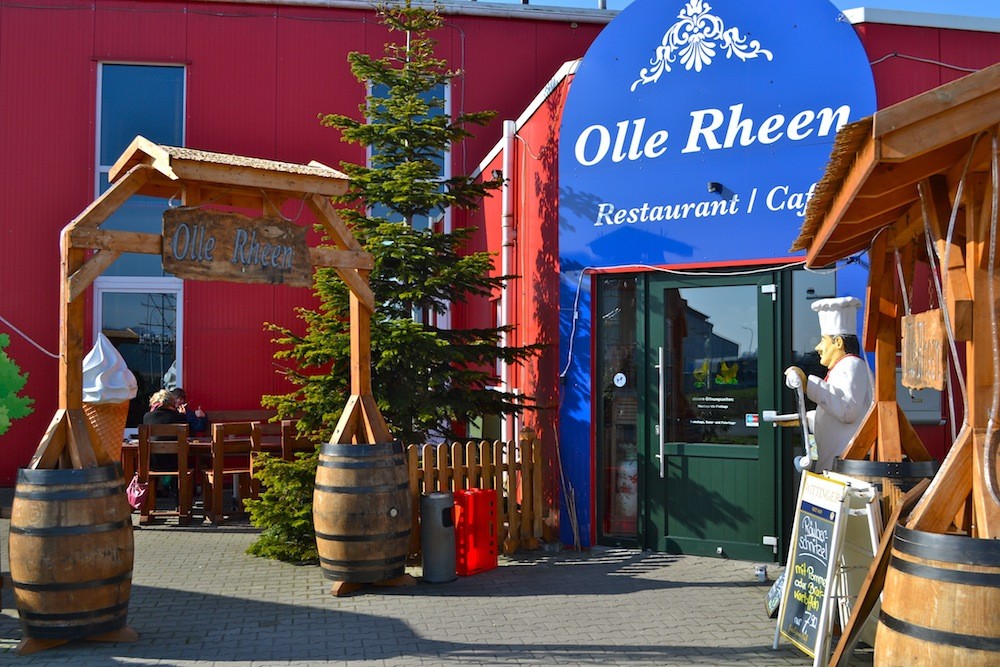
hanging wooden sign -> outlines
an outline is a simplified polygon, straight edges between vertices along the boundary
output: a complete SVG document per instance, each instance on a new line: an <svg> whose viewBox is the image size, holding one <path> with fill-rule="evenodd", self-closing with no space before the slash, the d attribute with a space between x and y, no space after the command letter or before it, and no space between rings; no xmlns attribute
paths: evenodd
<svg viewBox="0 0 1000 667"><path fill-rule="evenodd" d="M236 213L205 210L168 209L163 215L163 238L162 261L165 270L183 279L252 283L278 284L311 287L313 268L306 240L306 228L278 218L252 218Z"/></svg>
<svg viewBox="0 0 1000 667"><path fill-rule="evenodd" d="M902 334L902 352L901 365L903 386L912 389L932 388L940 391L944 389L945 375L947 371L946 358L947 338L941 309L934 309L915 315L906 315L901 318Z"/></svg>

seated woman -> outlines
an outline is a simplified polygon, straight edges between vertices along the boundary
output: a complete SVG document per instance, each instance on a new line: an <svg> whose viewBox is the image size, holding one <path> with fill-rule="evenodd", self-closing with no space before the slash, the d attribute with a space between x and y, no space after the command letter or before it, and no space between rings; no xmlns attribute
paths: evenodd
<svg viewBox="0 0 1000 667"><path fill-rule="evenodd" d="M175 406L178 412L185 415L191 435L202 434L207 431L208 421L206 414L199 405L197 409L192 412L188 407L187 396L185 390L178 387L171 390L171 393L175 400Z"/></svg>
<svg viewBox="0 0 1000 667"><path fill-rule="evenodd" d="M142 424L188 424L188 418L177 410L175 397L167 390L161 390L154 393L149 400L149 412L143 414ZM150 467L154 470L167 470L176 469L176 455L168 454L152 454L150 460ZM164 439L155 437L152 439Z"/></svg>

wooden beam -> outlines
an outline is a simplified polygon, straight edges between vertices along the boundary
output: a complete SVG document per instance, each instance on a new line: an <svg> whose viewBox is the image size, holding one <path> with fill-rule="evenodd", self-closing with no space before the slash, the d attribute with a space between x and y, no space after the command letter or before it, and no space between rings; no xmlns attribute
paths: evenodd
<svg viewBox="0 0 1000 667"><path fill-rule="evenodd" d="M140 135L135 137L128 147L119 157L109 170L109 181L113 183L118 181L119 174L123 171L134 169L136 165L142 165L172 181L178 180L177 175L171 170L169 153L159 145Z"/></svg>
<svg viewBox="0 0 1000 667"><path fill-rule="evenodd" d="M326 267L370 271L374 268L374 259L370 253L362 251L352 251L323 247L312 247L308 250L314 267Z"/></svg>
<svg viewBox="0 0 1000 667"><path fill-rule="evenodd" d="M972 449L972 467L974 472L972 482L972 491L971 496L975 529L975 537L986 539L996 539L1000 534L1000 508L993 499L989 491L984 473L987 466L997 466L997 460L987 461L985 457L987 432L977 430L974 434L974 443ZM1000 433L994 432L992 438L1000 438Z"/></svg>
<svg viewBox="0 0 1000 667"><path fill-rule="evenodd" d="M76 300L93 282L99 276L120 256L120 252L108 250L101 250L96 253L79 269L69 278L70 300Z"/></svg>
<svg viewBox="0 0 1000 667"><path fill-rule="evenodd" d="M972 488L972 464L973 430L965 425L948 453L940 469L933 479L928 490L914 510L905 527L921 531L942 533L947 529L962 505L970 495Z"/></svg>
<svg viewBox="0 0 1000 667"><path fill-rule="evenodd" d="M854 436L848 444L841 456L842 459L863 460L876 444L878 431L878 415L877 404L873 403Z"/></svg>
<svg viewBox="0 0 1000 667"><path fill-rule="evenodd" d="M85 263L85 252L81 249L72 248L70 238L72 224L64 228L61 238L60 324L59 363L59 407L65 409L82 409L82 369L85 316L84 299L73 299L70 279Z"/></svg>
<svg viewBox="0 0 1000 667"><path fill-rule="evenodd" d="M354 237L350 230L330 203L328 198L318 195L312 195L307 202L333 243L341 249L359 252L364 252L363 248ZM374 312L375 305L374 298L367 281L367 275L361 276L358 271L337 268L336 272L369 311Z"/></svg>
<svg viewBox="0 0 1000 667"><path fill-rule="evenodd" d="M961 163L968 153L969 142L960 141L943 146L924 155L918 160L908 160L904 162L882 162L875 167L865 182L864 189L858 194L858 198L871 197L879 197L900 188L912 188L920 181L936 174L948 172L956 163Z"/></svg>
<svg viewBox="0 0 1000 667"><path fill-rule="evenodd" d="M67 414L65 409L58 409L48 427L28 464L26 469L51 469L56 467L67 443Z"/></svg>
<svg viewBox="0 0 1000 667"><path fill-rule="evenodd" d="M90 437L89 421L81 408L72 408L67 410L68 441L66 449L69 453L74 468L80 469L96 467L98 465L94 447Z"/></svg>
<svg viewBox="0 0 1000 667"><path fill-rule="evenodd" d="M864 321L863 325L862 344L863 349L870 352L875 350L878 333L881 319L888 315L882 312L881 298L883 283L891 278L891 274L886 275L887 266L889 259L887 255L888 249L885 234L880 234L874 239L869 254L869 275L866 291ZM890 313L894 316L894 310Z"/></svg>
<svg viewBox="0 0 1000 667"><path fill-rule="evenodd" d="M878 111L873 118L873 137L885 143L884 152L887 158L894 159L916 155L975 134L989 126L989 119L995 119L995 111L1000 105L1000 67L993 65Z"/></svg>
<svg viewBox="0 0 1000 667"><path fill-rule="evenodd" d="M893 400L877 401L878 415L878 440L876 450L876 460L883 462L902 462L902 448L899 424L899 409L894 397Z"/></svg>
<svg viewBox="0 0 1000 667"><path fill-rule="evenodd" d="M88 229L74 229L71 233L71 239L74 247L81 248L148 254L162 254L163 239L160 234L86 228Z"/></svg>
<svg viewBox="0 0 1000 667"><path fill-rule="evenodd" d="M225 164L184 159L173 157L170 164L173 171L182 181L195 181L226 186L248 190L284 191L291 199L313 194L317 196L338 196L346 193L348 181L327 176L258 169L244 165Z"/></svg>
<svg viewBox="0 0 1000 667"><path fill-rule="evenodd" d="M69 228L91 228L99 226L113 213L119 208L148 180L148 167L144 165L136 165L120 179L114 183L69 224Z"/></svg>
<svg viewBox="0 0 1000 667"><path fill-rule="evenodd" d="M918 193L915 185L909 185L884 192L869 190L867 184L865 192L871 192L870 196L865 197L857 196L850 206L845 212L838 227L838 239L841 238L841 228L853 222L867 221L884 214L890 215L891 219L895 219L918 199Z"/></svg>
<svg viewBox="0 0 1000 667"><path fill-rule="evenodd" d="M356 395L351 395L348 400L330 440L331 443L348 444L353 442L359 426L359 419L361 406L360 397Z"/></svg>
<svg viewBox="0 0 1000 667"><path fill-rule="evenodd" d="M993 65L977 72L955 80L945 85L925 92L885 108L877 112L873 119L874 126L873 133L876 137L901 129L911 124L915 119L929 117L948 110L954 107L980 98L985 91L1000 90L1000 66Z"/></svg>
<svg viewBox="0 0 1000 667"><path fill-rule="evenodd" d="M830 238L844 214L880 160L877 144L873 138L868 138L858 150L856 158L842 181L835 197L828 209L807 253L807 265L811 267L822 264L816 260L821 251L827 257L824 246Z"/></svg>
<svg viewBox="0 0 1000 667"><path fill-rule="evenodd" d="M346 250L363 251L361 244L357 241L348 227L331 204L328 198L314 194L307 202L319 222L325 229L331 240L339 247Z"/></svg>
<svg viewBox="0 0 1000 667"><path fill-rule="evenodd" d="M371 394L360 396L367 419L371 426L372 440L372 444L392 442L392 438L391 433L378 407L376 400Z"/></svg>
<svg viewBox="0 0 1000 667"><path fill-rule="evenodd" d="M933 458L929 453L904 412L898 409L899 426L902 448L903 452L906 454L910 461L931 461Z"/></svg>
<svg viewBox="0 0 1000 667"><path fill-rule="evenodd" d="M364 309L358 297L352 292L349 305L350 315L350 349L351 395L361 395L372 394L371 377L371 350L370 346L371 324L371 312Z"/></svg>
<svg viewBox="0 0 1000 667"><path fill-rule="evenodd" d="M946 180L941 176L934 176L920 183L920 193L928 223L934 236L948 311L955 340L968 341L972 334L973 297L965 267L965 252L954 240L949 244L947 240L947 232L951 215L951 207Z"/></svg>

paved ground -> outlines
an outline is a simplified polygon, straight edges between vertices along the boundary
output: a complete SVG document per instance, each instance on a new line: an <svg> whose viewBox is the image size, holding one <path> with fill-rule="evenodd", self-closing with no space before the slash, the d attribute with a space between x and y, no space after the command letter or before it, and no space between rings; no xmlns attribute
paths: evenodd
<svg viewBox="0 0 1000 667"><path fill-rule="evenodd" d="M444 584L419 583L411 588L369 588L351 597L333 598L318 566L294 566L245 555L256 531L247 525L182 527L169 525L135 529L136 556L128 624L140 635L136 643L100 644L80 641L24 657L12 653L22 635L9 586L3 589L0 617L0 664L25 665L568 665L808 665L813 661L785 641L773 651L774 622L766 617L763 600L768 585L756 582L753 563L596 547L589 552L528 553L501 559L500 568ZM7 542L9 520L0 520L1 570L9 577ZM771 564L768 574L773 578L780 570ZM419 578L419 567L409 571Z"/></svg>

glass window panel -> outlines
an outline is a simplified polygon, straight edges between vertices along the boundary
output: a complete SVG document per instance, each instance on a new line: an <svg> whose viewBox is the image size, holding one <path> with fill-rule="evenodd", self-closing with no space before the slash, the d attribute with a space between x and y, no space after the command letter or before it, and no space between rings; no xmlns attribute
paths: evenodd
<svg viewBox="0 0 1000 667"><path fill-rule="evenodd" d="M183 145L184 113L184 67L166 66L103 64L101 84L100 163L110 167L138 134L155 142L175 146Z"/></svg>
<svg viewBox="0 0 1000 667"><path fill-rule="evenodd" d="M668 419L668 441L695 443L757 444L757 430L747 423L747 416L758 414L757 387L757 344L759 339L757 309L757 287L753 285L670 289L666 291L667 345L673 353L667 355L666 370L669 386L665 396Z"/></svg>
<svg viewBox="0 0 1000 667"><path fill-rule="evenodd" d="M447 88L443 85L432 91L428 91L420 96L428 102L428 117L436 117L445 114ZM412 223L412 228L418 230L426 230L430 229L444 218L445 212L441 207L434 207L427 216L414 216ZM383 218L391 222L403 222L403 216L381 204L376 204L370 208L371 216ZM432 160L437 164L439 177L443 179L447 176L446 165L447 151L441 151L438 155L432 156ZM386 97L389 92L388 87L382 84L372 86L372 95L382 98ZM374 155L369 160L374 161L378 157ZM440 191L444 190L445 185L441 184Z"/></svg>
<svg viewBox="0 0 1000 667"><path fill-rule="evenodd" d="M140 232L156 234L162 234L162 216L167 203L163 198L143 196L132 196L101 225L102 229ZM172 275L163 271L161 255L156 254L124 253L102 274L108 276L134 276L155 277ZM107 174L101 175L101 192L108 188Z"/></svg>
<svg viewBox="0 0 1000 667"><path fill-rule="evenodd" d="M130 407L127 426L135 428L148 408L148 400L153 393L176 381L177 307L177 293L139 292L118 292L106 291L101 293L101 330L117 348L138 380L138 392Z"/></svg>
<svg viewBox="0 0 1000 667"><path fill-rule="evenodd" d="M615 277L602 280L599 300L600 322L598 329L599 361L600 366L599 405L602 426L600 442L603 476L602 484L604 497L603 533L608 536L634 538L637 534L638 482L637 439L638 399L636 382L637 374L636 313L636 281L634 277Z"/></svg>

